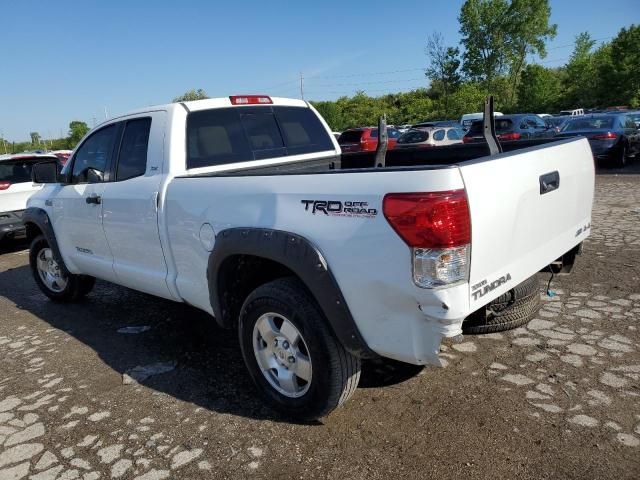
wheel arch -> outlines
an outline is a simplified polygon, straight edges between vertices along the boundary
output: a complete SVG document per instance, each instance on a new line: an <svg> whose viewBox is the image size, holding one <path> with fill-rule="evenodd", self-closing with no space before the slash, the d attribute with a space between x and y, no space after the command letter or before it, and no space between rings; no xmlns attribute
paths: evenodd
<svg viewBox="0 0 640 480"><path fill-rule="evenodd" d="M46 211L40 208L34 207L28 207L25 211L21 220L25 226L28 241L30 242L39 235L44 235L51 248L55 259L58 263L65 274L70 274L63 260L50 219Z"/></svg>
<svg viewBox="0 0 640 480"><path fill-rule="evenodd" d="M320 251L307 239L293 233L270 229L250 228L231 228L217 233L215 247L210 255L207 268L207 276L210 300L214 315L219 325L225 328L233 328L236 323L242 304L251 291L263 284L276 279L288 276L297 277L317 303L337 338L350 353L362 358L370 358L377 355L369 348L360 333L335 278Z"/></svg>

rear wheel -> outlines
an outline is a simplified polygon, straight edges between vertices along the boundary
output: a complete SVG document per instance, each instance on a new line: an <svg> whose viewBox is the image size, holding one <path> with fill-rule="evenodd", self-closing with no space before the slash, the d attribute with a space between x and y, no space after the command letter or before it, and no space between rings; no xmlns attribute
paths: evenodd
<svg viewBox="0 0 640 480"><path fill-rule="evenodd" d="M66 273L63 267L54 257L53 252L45 237L41 235L35 238L31 244L29 258L33 276L36 283L42 292L53 301L65 302L76 301L91 291L95 283L95 278L84 275L77 275Z"/></svg>
<svg viewBox="0 0 640 480"><path fill-rule="evenodd" d="M627 163L627 149L625 144L622 144L620 148L616 162L617 166L621 168L625 167Z"/></svg>
<svg viewBox="0 0 640 480"><path fill-rule="evenodd" d="M314 420L325 416L346 401L356 390L360 375L360 359L350 354L335 337L318 306L298 280L291 278L283 278L260 286L249 295L242 308L239 324L239 337L244 360L253 382L268 403L286 415L303 420Z"/></svg>

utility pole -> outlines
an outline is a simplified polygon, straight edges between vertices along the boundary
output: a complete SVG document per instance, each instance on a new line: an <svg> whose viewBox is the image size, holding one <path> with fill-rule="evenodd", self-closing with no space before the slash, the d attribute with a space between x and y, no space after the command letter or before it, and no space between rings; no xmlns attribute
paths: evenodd
<svg viewBox="0 0 640 480"><path fill-rule="evenodd" d="M301 99L304 100L304 79L303 74L304 73L300 72L300 91Z"/></svg>
<svg viewBox="0 0 640 480"><path fill-rule="evenodd" d="M109 119L108 118L107 108L105 105L104 110L105 120Z"/></svg>

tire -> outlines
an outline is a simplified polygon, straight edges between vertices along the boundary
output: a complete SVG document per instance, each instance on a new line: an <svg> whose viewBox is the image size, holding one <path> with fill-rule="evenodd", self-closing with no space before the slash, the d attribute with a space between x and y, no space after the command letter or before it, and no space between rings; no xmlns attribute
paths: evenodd
<svg viewBox="0 0 640 480"><path fill-rule="evenodd" d="M47 297L56 302L71 302L78 301L86 295L93 289L95 282L95 278L87 275L64 274L63 270L53 258L52 252L48 242L44 236L40 235L33 240L30 247L29 258L31 268L34 279L39 288ZM39 259L44 261L50 260L49 268L56 272L57 276L49 271L49 276L41 270L42 264L39 265Z"/></svg>
<svg viewBox="0 0 640 480"><path fill-rule="evenodd" d="M483 334L500 332L510 330L524 325L530 321L539 309L541 304L538 280L536 274L472 314L464 320L462 327L463 334Z"/></svg>
<svg viewBox="0 0 640 480"><path fill-rule="evenodd" d="M361 367L360 359L349 353L336 338L316 303L300 282L294 278L282 278L260 286L249 295L242 306L238 326L242 355L253 382L265 400L274 408L289 417L305 421L316 420L327 415L349 399L355 391L359 382ZM294 343L295 332L300 338ZM293 371L292 380L286 379ZM295 357L295 364L290 360Z"/></svg>
<svg viewBox="0 0 640 480"><path fill-rule="evenodd" d="M627 162L627 148L625 144L621 144L619 152L618 155L616 159L616 166L620 168L624 168L626 166Z"/></svg>

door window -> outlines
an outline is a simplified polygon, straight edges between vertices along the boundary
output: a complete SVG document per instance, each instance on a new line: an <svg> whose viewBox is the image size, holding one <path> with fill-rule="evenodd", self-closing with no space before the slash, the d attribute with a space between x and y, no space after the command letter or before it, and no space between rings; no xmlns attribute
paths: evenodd
<svg viewBox="0 0 640 480"><path fill-rule="evenodd" d="M120 148L116 176L116 181L121 181L143 175L146 171L148 142L151 123L151 118L141 118L141 119L129 120L126 124Z"/></svg>
<svg viewBox="0 0 640 480"><path fill-rule="evenodd" d="M98 183L104 181L104 175L113 153L114 145L117 129L114 123L92 134L79 148L74 157L71 182L74 183Z"/></svg>
<svg viewBox="0 0 640 480"><path fill-rule="evenodd" d="M441 130L436 130L433 134L432 136L435 141L440 141L444 140L445 136L445 130Z"/></svg>

